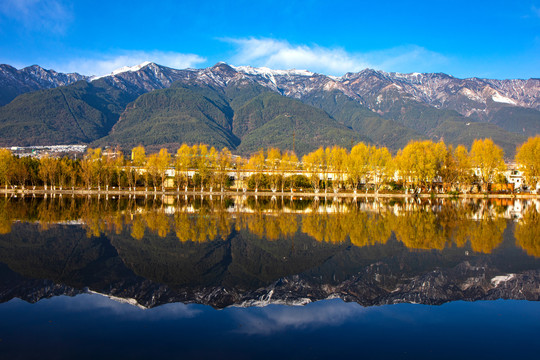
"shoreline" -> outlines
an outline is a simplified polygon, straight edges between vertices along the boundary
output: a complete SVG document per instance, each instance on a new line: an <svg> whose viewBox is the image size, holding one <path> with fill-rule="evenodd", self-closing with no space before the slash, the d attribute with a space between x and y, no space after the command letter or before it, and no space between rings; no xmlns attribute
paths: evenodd
<svg viewBox="0 0 540 360"><path fill-rule="evenodd" d="M207 196L253 196L270 197L275 196L283 197L334 198L431 198L485 198L536 199L540 199L540 194L487 194L483 193L475 194L457 194L459 195L425 193L417 194L389 193L379 193L381 194L359 192L355 194L351 192L318 192L320 193L297 191L293 192L287 191L283 192L279 191L274 192L270 191L225 191L194 191L160 190L156 191L148 189L148 191L142 190L131 191L127 190L120 190L74 189L53 190L35 189L9 189L1 188L0 194L25 195L75 195L82 196L86 195L125 196L176 196L185 195L194 196L198 195Z"/></svg>

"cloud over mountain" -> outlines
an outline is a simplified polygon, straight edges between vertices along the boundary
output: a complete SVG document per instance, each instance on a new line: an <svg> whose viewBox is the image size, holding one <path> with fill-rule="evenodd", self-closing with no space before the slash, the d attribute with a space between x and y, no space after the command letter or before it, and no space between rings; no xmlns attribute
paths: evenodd
<svg viewBox="0 0 540 360"><path fill-rule="evenodd" d="M316 45L294 45L287 41L269 38L226 38L222 40L233 45L236 53L230 58L230 63L241 65L250 65L281 69L307 69L315 72L339 76L347 72L356 72L366 68L384 69L385 71L406 72L413 72L420 67L429 71L439 71L438 67L449 60L443 55L416 45L410 45L368 52L348 52L341 48L329 48Z"/></svg>
<svg viewBox="0 0 540 360"><path fill-rule="evenodd" d="M98 54L92 54L87 57L76 58L66 63L53 64L51 67L62 72L76 72L87 75L96 75L100 76L108 74L121 67L134 65L149 61L154 62L177 69L182 69L194 67L206 61L205 58L195 54L188 54L175 52L153 51L125 50L112 55Z"/></svg>

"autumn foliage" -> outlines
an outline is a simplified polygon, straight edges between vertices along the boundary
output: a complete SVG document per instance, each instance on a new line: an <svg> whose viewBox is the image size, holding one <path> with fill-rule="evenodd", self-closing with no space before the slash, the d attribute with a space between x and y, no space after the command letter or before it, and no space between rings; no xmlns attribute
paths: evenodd
<svg viewBox="0 0 540 360"><path fill-rule="evenodd" d="M128 157L117 149L89 148L83 159L75 160L43 156L39 159L13 157L8 149L0 149L0 182L5 188L14 187L42 186L49 191L80 188L110 191L110 187L132 191L141 187L155 191L173 187L178 191L222 191L232 186L238 191L250 187L256 191L260 189L285 191L297 187L300 180L314 191L369 191L378 192L382 189L401 189L405 191L467 191L475 184L488 191L490 184L502 181L501 173L506 170L502 149L489 139L479 139L474 141L470 150L461 145L455 147L429 140L412 141L393 156L387 148L361 143L352 146L350 151L339 146L320 148L302 157L301 162L291 150L283 152L277 148L261 149L245 158L234 155L226 148L219 150L204 144L189 145L184 144L172 155L165 148L156 153L148 154L143 146L134 147ZM533 187L540 181L540 136L535 136L518 148L516 160L520 165L528 184Z"/></svg>

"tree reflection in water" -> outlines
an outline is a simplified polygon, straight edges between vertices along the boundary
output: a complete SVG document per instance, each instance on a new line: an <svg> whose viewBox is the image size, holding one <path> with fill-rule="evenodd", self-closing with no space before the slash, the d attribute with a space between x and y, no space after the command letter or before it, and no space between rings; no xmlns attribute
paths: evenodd
<svg viewBox="0 0 540 360"><path fill-rule="evenodd" d="M540 257L540 215L536 207L529 207L525 212L522 219L517 224L514 235L515 236L517 245L521 247L531 256Z"/></svg>
<svg viewBox="0 0 540 360"><path fill-rule="evenodd" d="M516 243L530 255L540 258L540 218L537 200L521 201L501 200L417 200L389 199L365 200L351 199L297 200L285 198L247 198L243 197L210 199L201 197L177 198L136 198L106 199L95 197L70 197L42 198L33 197L29 198L0 198L0 234L10 233L13 221L36 222L43 231L57 224L80 222L86 230L88 237L97 237L103 234L119 234L127 228L132 239L141 240L151 233L163 238L173 232L179 241L199 243L228 239L233 233L247 231L260 238L270 241L294 237L299 231L318 241L333 244L348 243L360 247L384 244L394 235L396 239L410 249L427 250L441 250L451 247L464 247L469 244L472 251L489 254L501 244L509 221L516 221L515 234Z"/></svg>

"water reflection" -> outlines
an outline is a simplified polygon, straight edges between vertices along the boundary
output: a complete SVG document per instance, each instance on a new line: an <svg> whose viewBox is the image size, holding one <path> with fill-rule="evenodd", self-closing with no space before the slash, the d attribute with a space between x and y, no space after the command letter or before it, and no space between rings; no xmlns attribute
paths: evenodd
<svg viewBox="0 0 540 360"><path fill-rule="evenodd" d="M540 257L540 242L536 239L540 229L539 200L486 199L468 200L414 200L377 199L373 200L337 199L325 201L243 197L210 199L206 197L158 198L125 198L104 200L96 197L70 198L0 198L0 234L10 234L13 222L26 222L38 224L41 230L48 230L52 225L79 224L86 230L88 237L114 234L119 235L128 227L132 239L140 240L152 234L162 238L174 233L179 241L200 243L227 239L234 232L245 230L258 237L270 241L293 238L297 232L301 232L320 242L335 244L348 243L360 247L386 243L393 235L409 249L440 250L455 246L463 249L469 243L472 251L489 254L502 243L504 233L510 219L516 224L516 243L532 256Z"/></svg>
<svg viewBox="0 0 540 360"><path fill-rule="evenodd" d="M49 355L57 359L94 359L99 351L100 357L116 359L120 358L143 359L157 357L211 359L218 357L268 359L357 357L360 351L364 357L388 359L452 359L465 357L483 359L536 358L537 348L525 344L534 344L537 339L540 316L536 303L522 301L456 302L437 307L417 306L406 304L365 308L338 300L322 301L302 307L273 306L247 309L230 308L218 311L199 305L170 304L144 311L94 295L82 295L71 298L59 297L32 305L16 300L0 306L0 332L3 336L0 346L5 359L40 358ZM453 346L448 346L448 339L452 339Z"/></svg>
<svg viewBox="0 0 540 360"><path fill-rule="evenodd" d="M411 201L407 199L309 199L238 197L196 197L161 198L37 197L0 198L0 302L16 297L32 301L61 294L72 295L87 292L96 292L143 307L152 307L173 302L197 302L217 307L238 306L258 306L278 303L299 305L322 299L337 297L365 305L411 302L437 304L460 299L470 300L502 298L540 300L539 202L532 200L469 200L429 199Z"/></svg>
<svg viewBox="0 0 540 360"><path fill-rule="evenodd" d="M518 245L522 247L530 256L540 257L540 216L538 211L533 207L531 207L525 211L523 216L516 226L515 237Z"/></svg>

